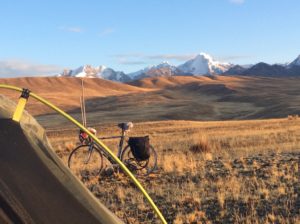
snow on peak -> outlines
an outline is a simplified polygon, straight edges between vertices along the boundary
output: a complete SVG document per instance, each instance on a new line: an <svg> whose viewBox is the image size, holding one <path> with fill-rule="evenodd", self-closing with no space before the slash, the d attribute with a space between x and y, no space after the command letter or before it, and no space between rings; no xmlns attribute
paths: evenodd
<svg viewBox="0 0 300 224"><path fill-rule="evenodd" d="M154 67L168 67L172 65L167 61L164 61L162 62L156 66Z"/></svg>
<svg viewBox="0 0 300 224"><path fill-rule="evenodd" d="M183 64L178 66L178 70L179 69L185 73L189 73L195 75L203 75L220 74L224 72L229 69L232 65L228 63L219 62L215 60L209 55L205 53L201 53L194 57L195 58L189 60Z"/></svg>
<svg viewBox="0 0 300 224"><path fill-rule="evenodd" d="M289 64L289 66L300 66L300 54L294 61Z"/></svg>
<svg viewBox="0 0 300 224"><path fill-rule="evenodd" d="M62 76L80 77L92 77L90 78L96 77L99 72L99 68L94 68L90 65L84 65L72 70L65 69L61 75Z"/></svg>
<svg viewBox="0 0 300 224"><path fill-rule="evenodd" d="M167 61L163 61L163 62L155 66L151 66L153 67L150 69L154 69L167 68L171 70L171 71L175 71L177 69L176 66L175 66L171 64Z"/></svg>
<svg viewBox="0 0 300 224"><path fill-rule="evenodd" d="M145 68L132 73L126 74L121 71L115 71L111 68L101 65L97 67L93 67L90 65L85 65L81 66L76 69L72 70L64 70L60 76L84 77L95 78L101 78L110 80L126 82L127 81L138 79L146 77L166 76L181 75L204 75L221 74L223 73L233 66L232 64L220 62L213 59L209 54L204 53L200 53L193 58L187 61L183 64L178 66L173 65L167 61L163 61L159 64L145 67ZM300 64L300 58L299 60L299 66Z"/></svg>
<svg viewBox="0 0 300 224"><path fill-rule="evenodd" d="M206 53L202 52L200 54L196 55L195 59L196 58L205 59L209 61L213 61L213 60L212 56Z"/></svg>
<svg viewBox="0 0 300 224"><path fill-rule="evenodd" d="M72 70L64 70L62 74L60 76L80 77L95 78L100 78L117 81L128 81L130 80L123 72L115 71L114 70L103 65L97 67L93 67L90 65L83 65L85 66L81 66L76 69Z"/></svg>
<svg viewBox="0 0 300 224"><path fill-rule="evenodd" d="M98 69L100 72L105 70L106 69L108 68L104 65L100 65L99 67L98 65Z"/></svg>
<svg viewBox="0 0 300 224"><path fill-rule="evenodd" d="M148 66L143 69L140 70L136 72L130 73L127 75L130 77L133 79L134 79L150 71L152 71L158 69L166 68L172 70L170 71L175 71L177 69L176 66L175 66L171 64L167 61L164 61L159 64L157 65Z"/></svg>

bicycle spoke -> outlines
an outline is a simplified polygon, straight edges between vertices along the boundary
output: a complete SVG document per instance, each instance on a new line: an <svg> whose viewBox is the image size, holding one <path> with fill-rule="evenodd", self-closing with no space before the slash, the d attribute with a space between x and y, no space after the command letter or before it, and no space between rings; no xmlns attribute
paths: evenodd
<svg viewBox="0 0 300 224"><path fill-rule="evenodd" d="M87 179L91 176L95 176L99 174L102 168L103 164L103 159L102 155L95 147L91 148L91 147L86 145L82 145L73 150L69 157L68 164L71 169L76 176L83 180Z"/></svg>
<svg viewBox="0 0 300 224"><path fill-rule="evenodd" d="M88 163L90 160L91 156L93 152L93 151L94 150L89 148L87 158L84 162L84 164L88 164Z"/></svg>

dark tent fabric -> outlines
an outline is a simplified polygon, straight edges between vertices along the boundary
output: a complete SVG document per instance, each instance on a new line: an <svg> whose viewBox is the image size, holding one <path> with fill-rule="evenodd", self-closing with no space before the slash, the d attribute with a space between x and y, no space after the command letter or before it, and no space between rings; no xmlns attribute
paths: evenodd
<svg viewBox="0 0 300 224"><path fill-rule="evenodd" d="M47 139L43 128L25 111L20 123L15 122L11 120L16 105L7 99L0 95L0 223L60 223L64 224L89 223L122 223L119 219L94 197L76 177L72 175L68 168L61 162L52 149Z"/></svg>

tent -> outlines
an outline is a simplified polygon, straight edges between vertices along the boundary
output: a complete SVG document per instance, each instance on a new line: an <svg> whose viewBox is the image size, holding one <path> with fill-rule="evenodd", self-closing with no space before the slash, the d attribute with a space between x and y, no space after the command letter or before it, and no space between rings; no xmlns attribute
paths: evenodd
<svg viewBox="0 0 300 224"><path fill-rule="evenodd" d="M89 223L123 223L93 196L85 187L70 171L61 161L55 153L47 139L44 129L38 124L36 120L25 111L19 124L11 119L16 106L13 102L0 95L0 223L60 223L64 224Z"/></svg>

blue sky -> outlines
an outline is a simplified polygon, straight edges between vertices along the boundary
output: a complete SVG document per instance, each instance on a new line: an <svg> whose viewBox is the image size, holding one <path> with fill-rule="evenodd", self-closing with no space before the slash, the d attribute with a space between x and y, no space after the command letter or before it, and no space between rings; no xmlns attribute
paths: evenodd
<svg viewBox="0 0 300 224"><path fill-rule="evenodd" d="M166 60L176 65L180 64L200 52L206 52L218 60L241 64L246 64L264 61L268 63L279 63L290 62L300 54L300 31L299 27L300 15L300 1L296 0L151 0L116 0L104 1L96 0L75 1L1 0L0 5L1 18L0 23L0 77L9 77L27 75L49 74L60 71L64 68L75 68L87 63L94 66L103 65L127 72L132 72L152 64L156 64Z"/></svg>

